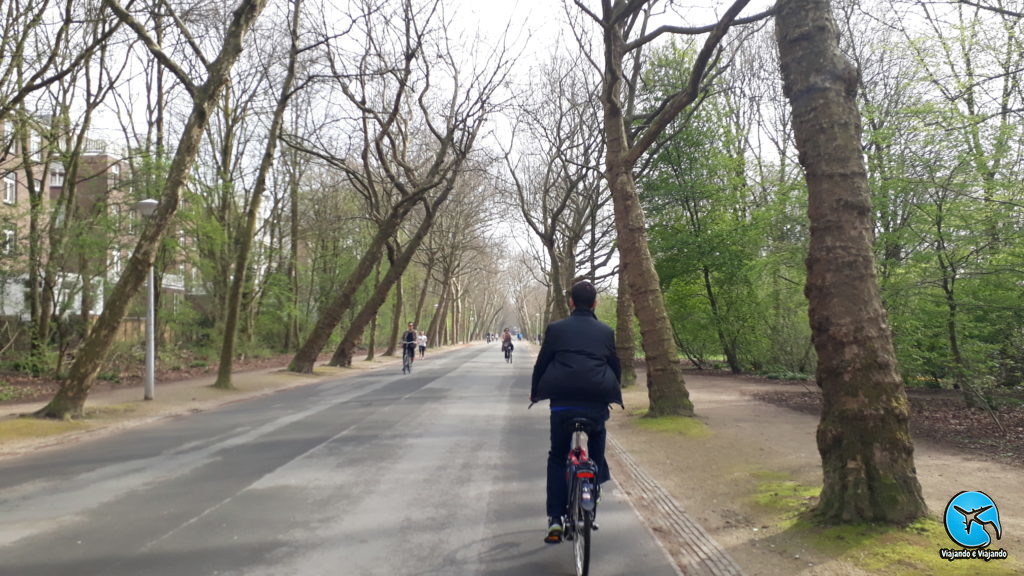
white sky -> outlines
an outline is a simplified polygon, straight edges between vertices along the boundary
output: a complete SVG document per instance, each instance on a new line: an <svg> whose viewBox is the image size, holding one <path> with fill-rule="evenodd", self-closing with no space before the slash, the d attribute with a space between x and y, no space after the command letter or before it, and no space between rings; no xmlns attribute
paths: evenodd
<svg viewBox="0 0 1024 576"><path fill-rule="evenodd" d="M471 34L476 30L483 30L485 39L496 38L508 27L510 37L523 47L522 65L547 55L558 40L559 34L564 32L566 42L574 42L573 36L566 28L566 4L570 13L575 15L581 12L570 0L445 0L445 5L456 25ZM686 0L671 2L675 14L662 15L658 20L675 24L698 25L714 24L717 16L732 4L732 0ZM759 13L773 4L775 0L752 0L742 13L741 17ZM584 4L597 14L600 10L600 2L593 0L584 0ZM667 9L670 2L663 0L656 3L656 7Z"/></svg>

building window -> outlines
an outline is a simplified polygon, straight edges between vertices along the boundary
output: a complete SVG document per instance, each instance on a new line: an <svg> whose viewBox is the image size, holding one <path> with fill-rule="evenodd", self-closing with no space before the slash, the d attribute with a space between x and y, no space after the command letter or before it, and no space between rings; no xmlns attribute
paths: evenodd
<svg viewBox="0 0 1024 576"><path fill-rule="evenodd" d="M17 200L17 184L16 179L13 173L4 176L3 183L3 201L8 204L16 204Z"/></svg>
<svg viewBox="0 0 1024 576"><path fill-rule="evenodd" d="M63 187L65 174L59 171L51 171L50 178L50 187Z"/></svg>
<svg viewBox="0 0 1024 576"><path fill-rule="evenodd" d="M15 238L16 232L13 230L3 230L0 236L0 253L6 255L13 254L15 247Z"/></svg>
<svg viewBox="0 0 1024 576"><path fill-rule="evenodd" d="M42 135L39 133L34 133L31 137L29 145L32 148L31 153L32 158L37 161L42 161Z"/></svg>
<svg viewBox="0 0 1024 576"><path fill-rule="evenodd" d="M5 148L10 145L10 152L17 153L17 141L14 135L14 126L12 122L8 120L5 120L2 125L3 133L0 148Z"/></svg>

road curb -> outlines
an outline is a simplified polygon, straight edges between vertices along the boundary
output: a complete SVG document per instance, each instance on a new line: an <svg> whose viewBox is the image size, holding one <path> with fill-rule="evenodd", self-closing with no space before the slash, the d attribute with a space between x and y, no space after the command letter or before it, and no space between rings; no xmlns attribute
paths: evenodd
<svg viewBox="0 0 1024 576"><path fill-rule="evenodd" d="M656 511L655 516L642 518L659 541L658 532L672 532L676 537L672 541L682 541L681 545L662 543L682 575L743 576L743 572L733 559L698 523L688 516L674 499L649 475L640 467L617 441L609 435L608 442L613 457L622 463L629 478L630 497L648 505Z"/></svg>

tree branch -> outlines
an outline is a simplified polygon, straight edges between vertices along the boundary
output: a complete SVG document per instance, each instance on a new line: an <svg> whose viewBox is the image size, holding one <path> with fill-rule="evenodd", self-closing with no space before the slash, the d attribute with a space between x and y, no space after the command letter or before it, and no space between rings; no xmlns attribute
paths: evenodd
<svg viewBox="0 0 1024 576"><path fill-rule="evenodd" d="M188 76L163 50L149 35L145 28L116 0L103 0L104 5L111 9L121 22L130 27L144 44L157 61L178 78L193 99L197 98L197 87Z"/></svg>
<svg viewBox="0 0 1024 576"><path fill-rule="evenodd" d="M653 120L650 126L639 138L629 151L625 161L630 165L634 165L639 157L653 144L664 130L678 115L687 106L697 98L707 67L718 47L721 40L732 25L736 17L751 0L737 0L726 12L721 21L715 27L706 40L703 47L695 60L687 87L675 95Z"/></svg>
<svg viewBox="0 0 1024 576"><path fill-rule="evenodd" d="M989 11L1003 15L1019 18L1024 18L1024 13L1011 11L998 7L990 6L969 0L957 0L957 3Z"/></svg>
<svg viewBox="0 0 1024 576"><path fill-rule="evenodd" d="M210 64L187 28L178 16L171 5L165 0L161 0L160 4L167 10L173 21L185 39L187 43L192 49L203 65L208 69Z"/></svg>
<svg viewBox="0 0 1024 576"><path fill-rule="evenodd" d="M650 33L626 44L626 50L631 51L652 41L662 35L667 33L681 35L700 35L712 32L720 26L721 22L715 24L699 27L661 26ZM730 25L741 25L760 21L775 15L776 11L775 5L759 14L748 17L735 19Z"/></svg>

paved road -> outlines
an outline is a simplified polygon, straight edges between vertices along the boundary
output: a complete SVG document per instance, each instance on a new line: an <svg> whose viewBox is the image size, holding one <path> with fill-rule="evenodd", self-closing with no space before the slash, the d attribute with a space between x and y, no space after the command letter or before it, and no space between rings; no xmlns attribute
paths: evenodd
<svg viewBox="0 0 1024 576"><path fill-rule="evenodd" d="M243 575L247 576L370 575L572 575L571 548L543 544L543 484L547 436L546 406L526 410L531 359L521 353L513 365L505 364L496 346L478 345L417 361L413 375L403 376L397 366L342 380L295 389L63 449L0 463L0 576ZM676 571L615 487L605 491L601 512L601 531L595 534L594 575L675 576Z"/></svg>

